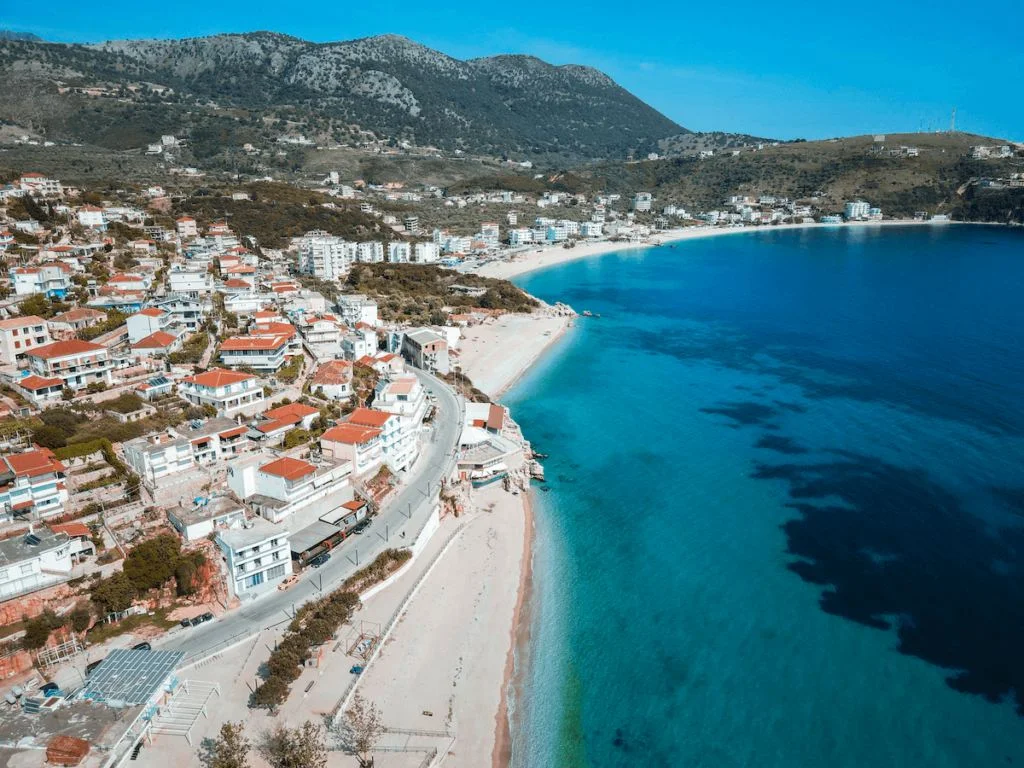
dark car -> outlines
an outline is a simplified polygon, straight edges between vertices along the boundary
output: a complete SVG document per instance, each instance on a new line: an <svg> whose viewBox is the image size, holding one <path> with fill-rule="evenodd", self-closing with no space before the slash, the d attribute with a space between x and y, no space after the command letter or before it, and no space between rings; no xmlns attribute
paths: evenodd
<svg viewBox="0 0 1024 768"><path fill-rule="evenodd" d="M180 626L184 628L188 628L188 627L192 626L192 619L188 618L187 618L180 620Z"/></svg>
<svg viewBox="0 0 1024 768"><path fill-rule="evenodd" d="M148 651L152 650L152 645L148 642L142 642L132 646L132 650L143 651Z"/></svg>
<svg viewBox="0 0 1024 768"><path fill-rule="evenodd" d="M211 621L215 618L213 612L206 612L198 617L200 623L204 623L210 621Z"/></svg>
<svg viewBox="0 0 1024 768"><path fill-rule="evenodd" d="M310 561L310 565L315 568L318 568L325 564L329 561L330 557L330 553L325 552L319 555Z"/></svg>

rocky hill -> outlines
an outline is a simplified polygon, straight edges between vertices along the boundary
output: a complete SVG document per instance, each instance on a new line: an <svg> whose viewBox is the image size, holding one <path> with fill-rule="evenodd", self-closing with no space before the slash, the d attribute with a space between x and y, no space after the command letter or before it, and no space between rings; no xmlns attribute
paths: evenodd
<svg viewBox="0 0 1024 768"><path fill-rule="evenodd" d="M656 151L660 140L687 132L596 70L581 66L553 66L533 57L508 55L462 61L398 36L390 35L337 43L317 44L271 32L187 39L116 41L87 46L0 39L0 119L53 139L80 141L114 149L140 148L163 133L186 135L209 156L225 146L301 137L320 143L378 140L513 157L616 158Z"/></svg>

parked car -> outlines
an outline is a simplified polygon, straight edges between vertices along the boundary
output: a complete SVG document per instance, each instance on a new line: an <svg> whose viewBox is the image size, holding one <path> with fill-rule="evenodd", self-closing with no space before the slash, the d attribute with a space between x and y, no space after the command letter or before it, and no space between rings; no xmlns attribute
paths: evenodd
<svg viewBox="0 0 1024 768"><path fill-rule="evenodd" d="M150 643L145 641L132 646L132 650L145 651L149 651L153 649Z"/></svg>
<svg viewBox="0 0 1024 768"><path fill-rule="evenodd" d="M188 618L187 618L180 620L180 626L184 628L188 628L188 627L192 626L192 619Z"/></svg>
<svg viewBox="0 0 1024 768"><path fill-rule="evenodd" d="M211 621L215 618L213 612L206 612L192 619L193 625L196 625Z"/></svg>
<svg viewBox="0 0 1024 768"><path fill-rule="evenodd" d="M319 555L310 561L310 565L315 568L318 568L325 564L329 561L330 557L330 552L324 552Z"/></svg>

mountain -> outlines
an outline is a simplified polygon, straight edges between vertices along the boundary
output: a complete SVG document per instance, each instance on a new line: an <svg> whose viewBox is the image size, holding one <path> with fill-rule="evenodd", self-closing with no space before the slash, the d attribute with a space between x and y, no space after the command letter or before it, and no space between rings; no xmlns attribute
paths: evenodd
<svg viewBox="0 0 1024 768"><path fill-rule="evenodd" d="M30 33L17 32L0 28L0 40L22 41L33 42L43 42L42 38L34 34Z"/></svg>
<svg viewBox="0 0 1024 768"><path fill-rule="evenodd" d="M59 140L76 140L116 149L137 148L167 132L197 140L201 154L225 145L274 141L283 136L302 136L322 144L380 140L492 155L589 159L614 158L657 150L659 140L687 132L593 68L572 65L554 66L530 56L506 55L462 61L401 37L390 35L336 43L317 44L278 34L262 32L176 40L125 40L87 46L0 40L0 118Z"/></svg>

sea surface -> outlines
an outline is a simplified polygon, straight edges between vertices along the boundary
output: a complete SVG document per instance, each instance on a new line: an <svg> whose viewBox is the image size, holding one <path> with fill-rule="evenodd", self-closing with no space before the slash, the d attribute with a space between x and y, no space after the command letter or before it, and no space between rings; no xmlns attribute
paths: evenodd
<svg viewBox="0 0 1024 768"><path fill-rule="evenodd" d="M523 679L513 702L513 760L517 768L576 766L847 768L870 766L1024 766L1024 232L980 225L760 232L688 242L577 261L522 277L518 284L537 296L601 314L583 319L505 399L545 462L549 484L538 496L530 642L517 660Z"/></svg>

